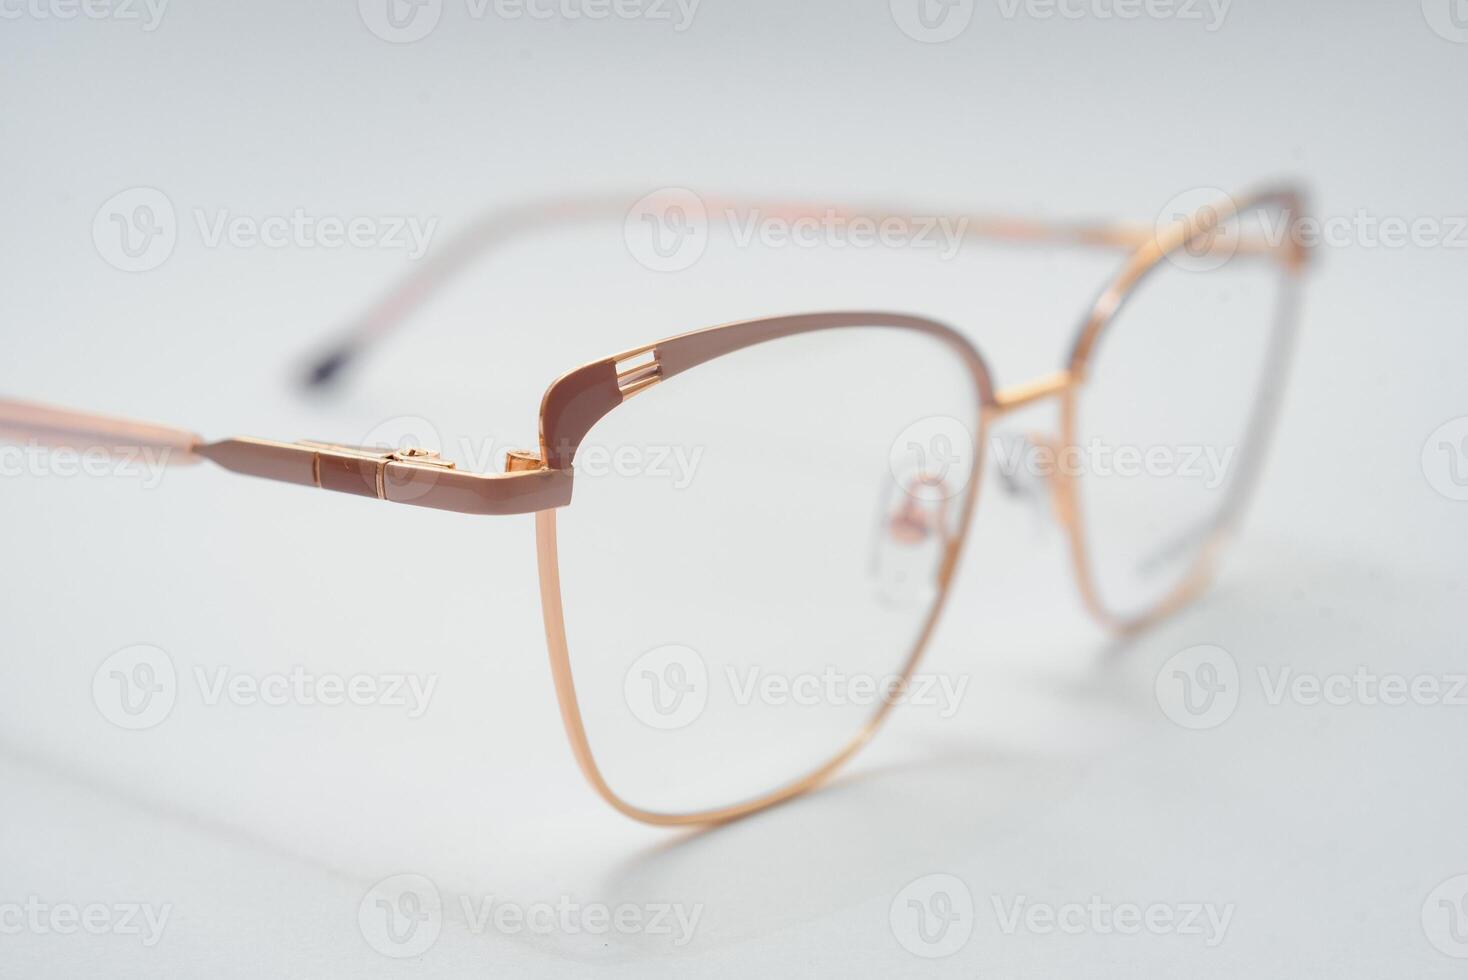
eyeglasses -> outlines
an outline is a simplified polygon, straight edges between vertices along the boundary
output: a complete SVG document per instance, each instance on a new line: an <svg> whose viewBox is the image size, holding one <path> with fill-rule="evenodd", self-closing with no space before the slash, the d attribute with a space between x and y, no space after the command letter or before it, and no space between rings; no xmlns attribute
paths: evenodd
<svg viewBox="0 0 1468 980"><path fill-rule="evenodd" d="M1026 384L996 388L983 357L964 335L933 319L887 312L825 312L743 321L682 334L582 365L552 382L540 404L538 449L510 452L501 473L468 473L426 448L233 438L211 443L185 430L0 399L0 432L49 446L122 454L148 450L176 463L211 462L236 473L408 505L479 515L535 514L543 617L560 711L578 764L598 792L622 814L657 825L728 821L814 788L861 749L896 704L920 699L917 665L940 617L974 513L986 459L994 448L1002 480L1043 486L1068 543L1082 602L1103 625L1135 631L1182 605L1204 585L1258 474L1291 345L1298 284L1309 258L1296 227L1304 212L1299 191L1281 188L1213 204L1155 226L1055 226L991 218L964 219L964 238L1116 248L1128 257L1086 315L1062 369ZM323 384L403 318L428 288L505 233L505 222L478 225L419 272L319 363L311 379ZM1055 430L991 444L995 424L1024 407L1056 405ZM598 212L591 205L524 213L507 227Z"/></svg>

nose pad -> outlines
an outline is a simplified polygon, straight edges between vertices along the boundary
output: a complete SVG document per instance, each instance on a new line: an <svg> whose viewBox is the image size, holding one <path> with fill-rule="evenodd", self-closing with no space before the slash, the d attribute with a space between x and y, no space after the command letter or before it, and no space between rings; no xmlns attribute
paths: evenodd
<svg viewBox="0 0 1468 980"><path fill-rule="evenodd" d="M1075 507L1074 502L1076 472L1073 463L1067 459L1065 452L1058 439L1044 434L1031 433L1027 436L1033 444L1044 448L1052 462L1049 472L1045 479L1048 487L1051 517L1057 526L1069 530L1074 524Z"/></svg>
<svg viewBox="0 0 1468 980"><path fill-rule="evenodd" d="M955 494L944 478L914 471L898 480L884 479L873 542L871 568L877 600L887 605L906 607L931 602L940 587L943 568L953 541L956 513Z"/></svg>
<svg viewBox="0 0 1468 980"><path fill-rule="evenodd" d="M1046 522L1046 498L1050 495L1047 475L1048 451L1042 438L1029 433L1013 431L999 434L994 439L995 469L999 485L1006 497L1024 506L1032 515L1032 525L1037 535L1041 532Z"/></svg>
<svg viewBox="0 0 1468 980"><path fill-rule="evenodd" d="M1022 503L1033 513L1037 532L1051 521L1065 528L1070 522L1070 499L1071 485L1063 467L1064 460L1057 440L1042 433L1018 431L998 434L994 439L995 469L1000 486L1006 496Z"/></svg>

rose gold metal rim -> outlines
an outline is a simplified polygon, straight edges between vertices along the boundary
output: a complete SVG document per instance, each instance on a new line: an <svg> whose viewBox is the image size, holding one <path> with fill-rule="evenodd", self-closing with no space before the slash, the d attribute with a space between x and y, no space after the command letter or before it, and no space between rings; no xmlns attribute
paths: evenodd
<svg viewBox="0 0 1468 980"><path fill-rule="evenodd" d="M1070 448L1076 439L1079 385L1083 384L1097 343L1136 286L1168 255L1211 229L1202 217L1207 211L1215 223L1266 205L1279 205L1298 223L1304 210L1302 193L1289 187L1223 201L1159 231L1136 226L1046 225L1032 222L975 218L965 237L1129 248L1130 258L1096 302L1076 336L1065 370L996 393L981 355L961 334L933 320L891 313L826 313L752 320L690 332L582 366L560 377L547 389L540 408L540 451L510 451L504 473L465 473L428 451L375 449L317 442L283 443L243 437L208 443L187 430L0 398L0 435L28 437L40 444L118 455L157 452L165 463L197 463L204 459L241 474L418 506L476 514L535 513L543 616L561 713L579 765L598 792L615 808L634 819L663 825L728 821L786 800L823 782L868 742L893 705L885 701L853 740L819 769L768 794L733 806L682 815L649 812L629 805L610 790L596 766L581 719L570 669L560 588L555 509L570 504L575 449L597 421L625 401L685 369L748 346L802 332L857 326L885 326L923 331L946 342L968 367L978 392L978 448L961 520L939 570L940 589L901 674L904 683L911 676L941 617L979 496L989 424L997 416L1051 398L1060 398L1060 442ZM1139 629L1176 610L1201 590L1240 507L1234 502L1178 587L1144 614L1122 618L1106 610L1094 583L1075 478L1058 473L1052 488L1054 508L1068 534L1073 572L1088 611L1103 625L1126 633ZM568 206L519 212L508 226L485 224L407 286L313 372L317 382L330 378L358 348L395 325L430 286L459 268L476 248L548 218L585 218L587 210ZM1309 255L1296 234L1269 247L1285 268L1290 314ZM1242 501L1252 489L1275 404L1266 405L1257 447L1235 492ZM1279 372L1287 362L1295 324L1287 316L1270 371Z"/></svg>
<svg viewBox="0 0 1468 980"><path fill-rule="evenodd" d="M1134 634L1170 616L1195 599L1211 583L1225 545L1252 490L1253 479L1240 480L1220 509L1221 517L1176 585L1147 608L1125 616L1112 611L1101 597L1085 531L1086 523L1075 477L1057 473L1054 488L1056 509L1066 530L1073 573L1084 607L1097 623L1122 635ZM1213 228L1195 215L1161 231L1153 241L1138 250L1097 301L1074 343L1067 373L1068 383L1059 390L1061 401L1060 445L1075 448L1078 428L1078 396L1101 338L1139 285L1170 256ZM1281 246L1285 294L1280 298L1284 308L1272 339L1269 363L1265 367L1265 378L1278 377L1287 363L1295 334L1294 295L1310 258L1298 235L1291 235ZM1210 209L1218 224L1252 211L1276 205L1289 215L1293 227L1304 215L1304 194L1296 188L1278 188L1216 202ZM1254 470L1267 445L1275 408L1271 403L1253 423L1257 423Z"/></svg>
<svg viewBox="0 0 1468 980"><path fill-rule="evenodd" d="M822 785L869 742L894 707L894 700L883 700L860 730L823 765L767 793L729 806L686 813L669 813L647 810L627 802L612 789L598 767L583 720L577 696L565 624L555 511L536 513L537 556L546 639L560 714L577 764L596 792L612 807L634 820L663 827L725 823L781 803ZM974 384L978 412L975 427L976 447L986 446L988 427L997 410L987 370L980 356L959 333L934 321L894 314L856 313L780 317L735 323L686 334L569 372L552 387L566 382L576 388L578 372L593 372L594 379L605 379L607 364L625 361L651 351L671 351L678 371L755 344L817 330L888 326L921 331L940 338L962 353ZM939 566L939 591L899 672L899 690L908 683L934 632L946 603L979 496L985 453L976 452L961 517Z"/></svg>

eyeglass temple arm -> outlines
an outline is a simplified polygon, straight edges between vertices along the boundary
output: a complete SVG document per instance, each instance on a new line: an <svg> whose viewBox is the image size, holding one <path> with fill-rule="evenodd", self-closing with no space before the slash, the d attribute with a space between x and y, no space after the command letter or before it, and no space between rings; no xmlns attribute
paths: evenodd
<svg viewBox="0 0 1468 980"><path fill-rule="evenodd" d="M286 443L250 438L235 438L210 443L188 430L0 398L0 442L28 442L54 450L62 448L126 461L145 456L149 461L169 465L190 465L206 460L239 474L418 506L474 514L526 514L565 505L570 502L571 471L548 468L529 454L511 454L509 472L490 474L467 473L423 450L398 451L315 442Z"/></svg>
<svg viewBox="0 0 1468 980"><path fill-rule="evenodd" d="M7 442L27 441L50 448L67 448L82 452L101 452L114 457L150 450L168 463L197 464L201 458L194 451L203 442L200 436L182 429L0 398L0 440Z"/></svg>
<svg viewBox="0 0 1468 980"><path fill-rule="evenodd" d="M447 242L355 321L335 343L314 359L305 380L309 387L325 387L367 349L398 328L434 292L479 257L516 238L547 228L626 216L629 196L565 201L496 211L483 215ZM963 243L980 241L1079 246L1134 252L1153 241L1156 229L1148 225L1117 223L1051 222L991 215L952 215L945 218L955 225ZM702 198L702 202L710 214L732 210L756 211L771 218L865 218L879 223L888 219L919 220L908 210L876 208L836 208L802 204L745 201L732 198ZM1267 251L1267 243L1243 242L1242 251Z"/></svg>

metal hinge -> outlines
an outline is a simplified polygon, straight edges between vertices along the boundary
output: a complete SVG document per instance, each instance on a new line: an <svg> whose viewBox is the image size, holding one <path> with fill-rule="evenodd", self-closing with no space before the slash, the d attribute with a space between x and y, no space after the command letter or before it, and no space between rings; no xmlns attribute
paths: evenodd
<svg viewBox="0 0 1468 980"><path fill-rule="evenodd" d="M456 470L456 463L442 458L438 452L417 447L394 449L350 446L312 441L303 441L297 444L314 450L312 474L315 485L322 488L366 495L373 493L380 499L387 500L386 481L389 463L433 471ZM353 476L360 478L360 488Z"/></svg>
<svg viewBox="0 0 1468 980"><path fill-rule="evenodd" d="M528 450L510 450L506 452L505 471L509 473L524 472L545 469L545 463L539 452Z"/></svg>

